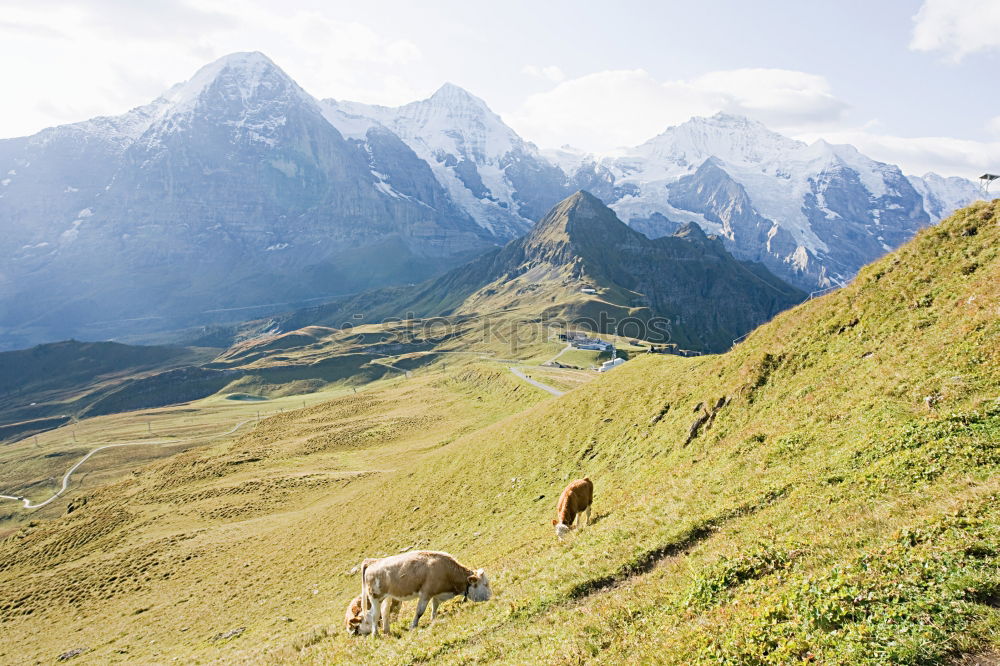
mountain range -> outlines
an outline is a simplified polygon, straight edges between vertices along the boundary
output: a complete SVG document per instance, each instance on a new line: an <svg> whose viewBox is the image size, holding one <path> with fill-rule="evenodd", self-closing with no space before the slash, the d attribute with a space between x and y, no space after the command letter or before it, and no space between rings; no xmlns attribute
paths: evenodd
<svg viewBox="0 0 1000 666"><path fill-rule="evenodd" d="M670 236L692 222L713 235L739 260L764 263L776 276L807 291L848 281L861 266L902 243L916 231L979 195L970 180L906 176L895 166L871 160L849 146L793 141L751 120L722 114L688 121L635 148L600 157L571 150L542 151L516 134L482 100L449 83L427 99L395 108L311 97L262 53L238 53L209 64L149 104L123 114L47 129L33 136L0 141L0 347L11 348L71 336L93 339L133 337L209 323L245 320L374 287L422 281L527 233L549 208L577 190L587 190L611 207L625 223L650 238Z"/></svg>

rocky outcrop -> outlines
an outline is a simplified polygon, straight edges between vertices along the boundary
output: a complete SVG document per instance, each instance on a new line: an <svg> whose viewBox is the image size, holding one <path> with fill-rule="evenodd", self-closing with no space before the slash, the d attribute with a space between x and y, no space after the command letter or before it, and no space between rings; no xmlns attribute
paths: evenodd
<svg viewBox="0 0 1000 666"><path fill-rule="evenodd" d="M299 312L274 324L282 330L292 330L311 324L339 326L378 322L386 318L439 316L476 317L516 311L533 320L561 320L613 333L620 326L641 327L642 332L622 330L626 334L703 351L720 351L730 347L732 340L802 300L805 295L768 272L763 265L735 260L718 237L706 235L698 225L687 224L671 236L650 239L626 225L595 196L579 191L558 204L525 236L426 283L412 287L371 292Z"/></svg>

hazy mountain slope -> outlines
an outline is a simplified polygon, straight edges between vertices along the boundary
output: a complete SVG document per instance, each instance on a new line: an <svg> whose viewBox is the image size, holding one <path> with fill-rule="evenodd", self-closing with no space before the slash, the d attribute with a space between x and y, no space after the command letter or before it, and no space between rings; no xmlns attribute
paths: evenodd
<svg viewBox="0 0 1000 666"><path fill-rule="evenodd" d="M896 167L870 160L851 147L793 141L747 119L724 115L692 119L636 147L600 159L566 150L542 152L516 134L482 100L449 83L429 98L394 108L313 98L261 53L231 55L210 64L151 103L124 114L48 129L30 137L0 140L0 349L69 337L165 340L167 331L253 318L377 286L418 282L527 232L552 205L581 188L610 204L625 222L650 237L669 235L690 221L719 236L738 259L763 262L773 273L807 291L848 280L860 266L899 245L921 227L976 197L975 185L961 179L905 178Z"/></svg>
<svg viewBox="0 0 1000 666"><path fill-rule="evenodd" d="M367 324L394 317L421 318L446 315L489 318L514 311L529 320L558 320L581 327L679 344L686 348L716 351L727 348L735 338L802 299L805 295L774 277L764 267L734 260L718 240L708 239L694 224L671 236L651 240L622 223L614 213L589 193L577 192L553 208L529 234L426 283L412 287L382 290L300 311L278 324L285 331L312 324L335 326Z"/></svg>
<svg viewBox="0 0 1000 666"><path fill-rule="evenodd" d="M1000 550L1000 414L996 401L1000 386L1000 201L967 209L866 269L848 287L781 314L727 354L694 359L648 355L556 400L518 392L506 370L440 369L401 383L400 391L347 397L269 419L230 446L184 454L101 490L70 515L26 527L0 542L0 617L6 638L0 657L48 659L80 646L92 660L168 661L173 658L231 662L566 663L600 660L610 663L939 663L997 649L996 555ZM444 549L490 574L496 597L485 604L448 602L437 625L372 641L349 638L339 628L343 608L359 589L355 565L363 558L414 548ZM549 523L557 495L567 480L586 474L595 481L595 522L559 544Z"/></svg>
<svg viewBox="0 0 1000 666"><path fill-rule="evenodd" d="M198 365L212 359L219 350L178 347L132 346L109 342L88 343L72 340L36 346L30 349L0 353L0 439L8 439L27 433L48 430L61 422L34 422L40 419L76 417L103 395L129 381L185 366Z"/></svg>
<svg viewBox="0 0 1000 666"><path fill-rule="evenodd" d="M0 293L4 344L67 336L102 337L252 316L292 304L388 283L419 280L478 254L496 240L448 200L426 165L392 134L378 135L369 151L345 140L323 116L319 104L261 53L231 55L211 64L151 104L121 116L47 130L31 138L0 141L0 170L15 172L4 185L0 208L0 252L6 259Z"/></svg>
<svg viewBox="0 0 1000 666"><path fill-rule="evenodd" d="M612 207L626 223L652 238L670 234L687 222L696 222L708 233L718 233L737 258L764 262L772 272L806 291L848 281L859 268L909 239L918 229L981 197L977 186L965 178L905 177L896 166L875 161L848 145L833 145L821 140L809 145L784 137L747 118L721 114L708 118L694 118L643 143L599 158L569 149L539 151L521 138L478 98L452 84L447 84L429 98L394 108L325 99L324 115L346 135L363 142L371 127L384 127L397 135L425 161L455 203L494 234L513 236L523 232L558 200L579 189L590 191Z"/></svg>

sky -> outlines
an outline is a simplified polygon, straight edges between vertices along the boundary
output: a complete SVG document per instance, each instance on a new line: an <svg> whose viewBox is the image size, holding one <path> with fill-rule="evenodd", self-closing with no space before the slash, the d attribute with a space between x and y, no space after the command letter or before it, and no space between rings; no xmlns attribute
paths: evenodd
<svg viewBox="0 0 1000 666"><path fill-rule="evenodd" d="M151 100L210 61L235 51L263 51L313 96L394 105L427 97L445 81L460 85L487 102L517 132L543 149L569 145L594 153L637 144L692 116L724 111L750 116L791 137L853 144L870 157L900 165L907 173L976 176L1000 167L1000 0L672 0L600 2L587 0L452 0L343 2L336 0L142 0L0 0L0 137L24 136L49 126L120 113Z"/></svg>

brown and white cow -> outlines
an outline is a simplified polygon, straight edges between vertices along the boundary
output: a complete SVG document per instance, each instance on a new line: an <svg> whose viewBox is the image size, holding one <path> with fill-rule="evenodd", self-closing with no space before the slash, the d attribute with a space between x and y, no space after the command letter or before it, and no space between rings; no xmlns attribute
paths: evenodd
<svg viewBox="0 0 1000 666"><path fill-rule="evenodd" d="M560 497L557 506L557 518L551 522L555 527L556 534L561 540L573 526L574 521L580 522L580 517L585 511L587 518L587 525L590 524L593 493L593 483L587 478L574 480L565 488Z"/></svg>
<svg viewBox="0 0 1000 666"><path fill-rule="evenodd" d="M490 584L483 569L473 570L461 565L448 553L429 551L414 551L384 558L373 562L366 560L362 570L362 598L366 616L358 631L377 635L379 621L382 616L382 602L387 599L402 600L418 599L416 614L411 624L411 629L415 629L428 603L432 603L432 623L436 617L438 604L459 595L476 602L488 601L491 596ZM382 632L389 633L389 618L387 614L383 621Z"/></svg>

